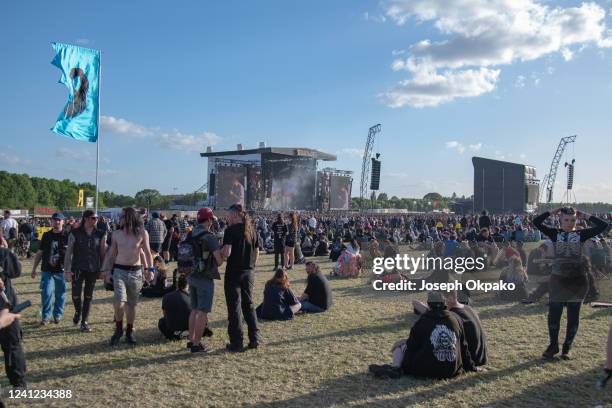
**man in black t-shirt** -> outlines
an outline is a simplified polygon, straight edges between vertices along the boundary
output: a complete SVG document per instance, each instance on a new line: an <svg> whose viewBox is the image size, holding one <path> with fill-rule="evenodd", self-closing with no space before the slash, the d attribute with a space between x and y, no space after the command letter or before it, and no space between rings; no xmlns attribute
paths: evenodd
<svg viewBox="0 0 612 408"><path fill-rule="evenodd" d="M280 257L280 265L283 266L285 265L284 255L284 251L285 239L288 233L288 228L284 221L282 212L277 215L277 220L273 223L272 227L272 231L274 243L274 252L275 264L273 270L274 272L278 268L279 262L279 255Z"/></svg>
<svg viewBox="0 0 612 408"><path fill-rule="evenodd" d="M328 310L332 305L332 295L331 288L328 281L321 273L318 265L311 261L308 261L305 265L308 276L307 279L307 285L300 299L302 306L301 310L307 313L319 313Z"/></svg>
<svg viewBox="0 0 612 408"><path fill-rule="evenodd" d="M236 204L229 207L228 219L229 225L224 234L223 241L223 257L227 262L225 274L224 286L228 315L228 333L230 342L226 347L229 352L244 352L243 343L242 313L247 324L249 341L248 348L253 349L258 347L260 339L257 318L253 301L254 277L254 271L258 256L258 235L252 227L249 216L243 210L241 205Z"/></svg>
<svg viewBox="0 0 612 408"><path fill-rule="evenodd" d="M187 331L191 312L189 295L186 289L187 285L187 279L185 275L179 275L177 283L177 290L164 295L162 302L162 308L164 316L159 320L158 327L161 332L168 340L180 340L180 332Z"/></svg>
<svg viewBox="0 0 612 408"><path fill-rule="evenodd" d="M53 321L57 324L63 316L65 302L66 282L63 274L64 270L63 264L68 238L67 233L63 230L64 216L60 213L55 213L52 217L53 229L44 233L41 242L41 246L35 256L31 276L33 280L37 278L36 270L42 258L41 277L41 282L40 286L41 292L42 316L41 325L45 325L49 323L52 313L52 305L54 302L53 311Z"/></svg>

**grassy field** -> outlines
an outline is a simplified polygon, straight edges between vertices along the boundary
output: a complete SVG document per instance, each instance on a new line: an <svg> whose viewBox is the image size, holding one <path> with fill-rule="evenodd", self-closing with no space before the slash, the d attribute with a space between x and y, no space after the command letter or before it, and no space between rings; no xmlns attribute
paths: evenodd
<svg viewBox="0 0 612 408"><path fill-rule="evenodd" d="M74 396L71 401L6 401L9 406L28 406L149 407L373 407L379 406L486 407L612 406L612 386L602 391L596 389L595 383L602 373L606 337L612 309L594 309L586 305L582 308L580 328L570 361L543 362L540 357L548 341L546 326L546 304L542 302L530 305L502 302L490 294L479 294L472 299L479 312L487 334L490 363L484 372L464 375L448 381L435 381L404 377L398 380L377 380L366 372L369 364L390 362L389 349L394 341L406 337L415 317L411 311L410 300L425 300L425 293L375 293L364 278L331 281L335 304L330 312L317 315L303 315L290 322L265 322L261 324L264 343L259 349L241 354L226 354L226 312L222 282L217 280L211 327L216 332L209 343L214 351L207 355L191 355L185 348L185 342L166 342L158 334L157 321L161 314L160 299L143 299L139 306L136 324L137 346L131 347L123 343L114 349L107 344L113 331L112 296L98 284L90 320L92 333L82 334L72 324L73 307L68 299L65 319L59 325L39 326L39 281L30 279L31 264L27 261L23 265L24 276L15 281L21 300L30 299L36 304L23 315L22 321L28 370L27 379L31 389L71 389ZM272 256L263 256L257 269L256 300L261 302L264 282L272 276ZM305 268L299 264L290 274L293 289L301 293L305 284ZM611 280L601 281L606 300L612 299ZM321 266L327 274L333 264L321 258ZM477 278L495 279L500 271L493 271ZM7 386L6 377L1 377L2 388Z"/></svg>

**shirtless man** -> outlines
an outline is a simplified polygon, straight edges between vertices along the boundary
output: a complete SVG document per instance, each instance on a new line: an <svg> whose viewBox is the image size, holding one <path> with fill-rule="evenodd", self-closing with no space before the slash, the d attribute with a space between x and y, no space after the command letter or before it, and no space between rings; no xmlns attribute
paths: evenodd
<svg viewBox="0 0 612 408"><path fill-rule="evenodd" d="M145 267L144 277L148 280L152 279L153 261L149 245L148 233L144 228L142 218L134 209L129 207L123 209L120 218L120 230L113 232L111 246L106 255L103 268L106 282L110 283L112 277L114 286L114 308L116 328L110 342L111 346L116 346L123 335L123 316L125 311L127 321L126 332L126 342L130 344L137 344L132 331L135 319L137 302L142 285L143 274L142 270L143 262Z"/></svg>

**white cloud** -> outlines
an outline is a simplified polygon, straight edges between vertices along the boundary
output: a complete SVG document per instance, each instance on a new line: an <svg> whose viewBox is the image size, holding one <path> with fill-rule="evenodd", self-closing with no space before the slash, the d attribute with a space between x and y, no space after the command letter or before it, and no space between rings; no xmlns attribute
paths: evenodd
<svg viewBox="0 0 612 408"><path fill-rule="evenodd" d="M482 143L478 142L480 143L475 144L471 144L468 146L471 151L475 152L480 151L482 147Z"/></svg>
<svg viewBox="0 0 612 408"><path fill-rule="evenodd" d="M432 71L415 72L412 79L402 81L396 86L380 96L389 107L398 108L408 105L417 108L437 106L442 103L449 102L457 98L472 97L492 91L495 87L500 71L483 68L478 70L446 71L439 73Z"/></svg>
<svg viewBox="0 0 612 408"><path fill-rule="evenodd" d="M519 156L520 159L524 159L528 156L524 153L521 153Z"/></svg>
<svg viewBox="0 0 612 408"><path fill-rule="evenodd" d="M101 116L100 121L101 130L116 134L126 135L136 137L143 137L153 135L153 130L141 125L128 121L124 119L111 116Z"/></svg>
<svg viewBox="0 0 612 408"><path fill-rule="evenodd" d="M561 50L561 54L563 58L565 61L569 61L573 59L574 53L568 48L564 48L562 49Z"/></svg>
<svg viewBox="0 0 612 408"><path fill-rule="evenodd" d="M396 56L405 54L405 52L407 51L403 50L393 49L395 50L392 50L391 54L393 55L391 56Z"/></svg>
<svg viewBox="0 0 612 408"><path fill-rule="evenodd" d="M446 148L448 149L452 149L456 150L459 154L463 154L465 151L465 146L459 142L457 141L449 141L445 143Z"/></svg>
<svg viewBox="0 0 612 408"><path fill-rule="evenodd" d="M525 80L526 80L525 76L521 75L520 75L516 78L514 86L517 88L523 88L525 85Z"/></svg>
<svg viewBox="0 0 612 408"><path fill-rule="evenodd" d="M110 116L101 116L101 123L102 131L106 131L111 133L125 135L137 138L152 138L159 146L187 152L199 153L205 150L206 146L218 144L223 138L212 132L205 132L198 134L192 134L184 133L176 129L168 132L162 131L158 128L150 128L121 118L117 118Z"/></svg>
<svg viewBox="0 0 612 408"><path fill-rule="evenodd" d="M80 45L86 45L90 44L91 41L89 39L85 38L79 38L75 40L76 43Z"/></svg>
<svg viewBox="0 0 612 408"><path fill-rule="evenodd" d="M577 7L553 6L534 0L391 0L385 4L386 15L397 24L402 25L413 18L417 23L430 22L445 38L439 41L423 40L409 46L407 58L393 62L393 69L411 72L412 78L401 82L391 93L397 94L402 89L405 97L386 98L387 103L393 107L409 105L414 107L433 106L462 97L477 96L494 90L500 72L491 68L514 63L534 60L547 55L560 54L566 61L574 56L570 48L594 45L601 48L612 47L612 36L606 27L604 9L593 2L584 3ZM487 86L474 87L468 92L457 92L452 88L430 87L430 78L440 76L447 78L458 77L467 72L480 73L481 79L487 72L491 76L484 82ZM420 90L418 97L414 97L413 87ZM423 104L423 99L431 102Z"/></svg>
<svg viewBox="0 0 612 408"><path fill-rule="evenodd" d="M363 150L362 148L358 148L352 147L354 148L343 148L337 152L337 155L342 156L340 155L355 158L363 158Z"/></svg>
<svg viewBox="0 0 612 408"><path fill-rule="evenodd" d="M547 69L547 73L550 75L554 74L555 70L555 68L551 66L548 66Z"/></svg>
<svg viewBox="0 0 612 408"><path fill-rule="evenodd" d="M381 14L373 15L368 12L364 12L362 15L363 19L367 21L372 21L378 23L384 23L386 20L386 16Z"/></svg>
<svg viewBox="0 0 612 408"><path fill-rule="evenodd" d="M156 136L156 141L160 146L188 152L198 153L204 151L207 146L216 144L220 142L221 138L213 132L206 132L195 135L182 133L177 130L173 130L172 132L162 133Z"/></svg>

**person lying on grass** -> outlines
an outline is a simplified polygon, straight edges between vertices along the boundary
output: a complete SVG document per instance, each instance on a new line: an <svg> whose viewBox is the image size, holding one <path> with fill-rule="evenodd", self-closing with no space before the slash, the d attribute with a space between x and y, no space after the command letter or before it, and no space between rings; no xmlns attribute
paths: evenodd
<svg viewBox="0 0 612 408"><path fill-rule="evenodd" d="M407 340L401 340L395 343L392 348L392 365L370 365L368 370L378 378L399 378L402 374L440 379L453 377L467 371L477 371L469 350L462 321L450 312L447 308L443 294L439 292L430 292L428 295L427 310L420 316L411 329Z"/></svg>

